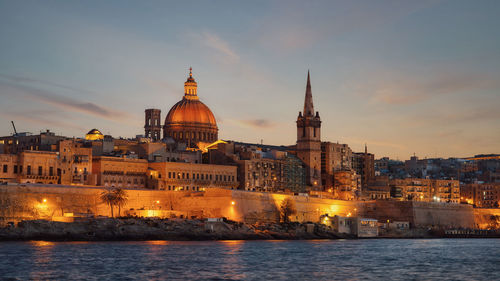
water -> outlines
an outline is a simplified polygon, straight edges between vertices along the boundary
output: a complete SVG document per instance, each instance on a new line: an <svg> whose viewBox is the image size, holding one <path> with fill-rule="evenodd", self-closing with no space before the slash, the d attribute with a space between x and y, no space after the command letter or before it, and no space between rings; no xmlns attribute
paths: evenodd
<svg viewBox="0 0 500 281"><path fill-rule="evenodd" d="M149 279L190 280L196 279L213 280L295 280L303 279L326 280L364 280L368 279L391 280L427 280L431 279L468 280L500 280L500 239L468 239L390 240L378 239L373 240L295 241L218 241L190 242L153 241L135 242L0 242L0 279L103 280L145 280Z"/></svg>

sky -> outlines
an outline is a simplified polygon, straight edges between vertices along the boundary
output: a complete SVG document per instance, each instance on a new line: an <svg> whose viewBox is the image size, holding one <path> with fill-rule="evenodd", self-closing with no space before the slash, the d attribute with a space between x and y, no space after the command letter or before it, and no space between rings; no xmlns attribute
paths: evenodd
<svg viewBox="0 0 500 281"><path fill-rule="evenodd" d="M0 135L12 135L11 119L19 131L37 133L49 129L59 135L82 137L93 127L115 137L133 137L144 132L144 110L149 107L162 109L162 118L183 95L183 85L191 66L198 85L198 96L213 112L218 122L220 139L280 145L294 144L296 140L296 117L303 107L307 73L310 69L314 105L322 120L322 141L346 143L355 151L363 151L365 143L377 159L386 156L404 161L414 154L420 157L465 157L483 153L500 153L500 1L402 1L145 1L8 1L0 0Z"/></svg>

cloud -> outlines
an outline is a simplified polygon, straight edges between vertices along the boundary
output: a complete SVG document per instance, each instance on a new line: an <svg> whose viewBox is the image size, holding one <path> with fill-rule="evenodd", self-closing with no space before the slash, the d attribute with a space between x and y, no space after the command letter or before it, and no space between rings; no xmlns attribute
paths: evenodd
<svg viewBox="0 0 500 281"><path fill-rule="evenodd" d="M81 89L77 89L72 87L56 83L48 81L35 79L27 77L22 77L10 75L0 74L0 78L1 78L17 83L32 83L55 87L62 89L69 90L76 92L90 94L95 94L94 92L86 90Z"/></svg>
<svg viewBox="0 0 500 281"><path fill-rule="evenodd" d="M270 11L267 18L259 19L255 33L259 44L280 53L288 53L314 46L326 40L333 38L341 41L343 36L361 31L372 30L392 23L430 5L435 4L435 0L425 1L393 1L385 5L375 2L348 1L341 4L328 0L326 4L319 1L289 1L283 6L280 1Z"/></svg>
<svg viewBox="0 0 500 281"><path fill-rule="evenodd" d="M229 119L225 119L225 121L228 121L238 126L241 126L249 128L260 129L268 129L276 127L276 123L272 121L265 119L249 119L245 120Z"/></svg>
<svg viewBox="0 0 500 281"><path fill-rule="evenodd" d="M0 116L3 116L8 119L13 119L16 121L22 121L28 124L37 124L42 125L42 128L47 128L48 126L52 126L60 128L67 128L74 129L78 131L84 131L88 129L78 125L73 122L62 121L67 120L58 116L51 116L59 120L55 120L51 118L45 118L50 114L54 112L44 111L46 112L37 111L27 111L25 112L6 112L0 113Z"/></svg>
<svg viewBox="0 0 500 281"><path fill-rule="evenodd" d="M78 100L74 98L62 96L54 93L24 85L13 85L8 83L0 82L0 95L10 97L23 97L29 100L36 100L59 108L70 112L75 111L119 122L126 123L127 119L131 117L128 113L114 110L91 102Z"/></svg>
<svg viewBox="0 0 500 281"><path fill-rule="evenodd" d="M465 73L458 73L442 71L441 73L429 78L415 78L419 75L408 75L404 77L399 74L388 75L392 78L381 77L377 77L377 81L368 81L363 84L358 84L354 86L359 93L364 96L370 96L372 101L382 103L393 105L402 105L419 103L437 96L445 95L469 91L474 91L488 89L494 89L500 87L500 84L498 80L488 75L473 74Z"/></svg>
<svg viewBox="0 0 500 281"><path fill-rule="evenodd" d="M230 47L229 43L224 40L214 33L206 31L199 33L190 33L190 37L194 38L196 41L200 42L204 45L216 51L223 56L228 63L238 63L240 60L240 56Z"/></svg>

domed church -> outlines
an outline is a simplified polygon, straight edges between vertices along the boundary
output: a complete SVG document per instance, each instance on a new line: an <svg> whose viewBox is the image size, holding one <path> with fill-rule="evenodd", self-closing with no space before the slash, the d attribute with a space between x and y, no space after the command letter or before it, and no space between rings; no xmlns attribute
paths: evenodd
<svg viewBox="0 0 500 281"><path fill-rule="evenodd" d="M192 68L190 68L189 76L184 84L184 97L171 108L166 117L163 127L163 139L171 138L177 142L181 142L186 143L190 148L199 143L212 143L218 140L218 129L215 117L209 108L199 100L197 93L197 83L193 77L192 72ZM146 109L146 137L150 137L154 140L157 140L160 128L159 123L159 110L153 109Z"/></svg>

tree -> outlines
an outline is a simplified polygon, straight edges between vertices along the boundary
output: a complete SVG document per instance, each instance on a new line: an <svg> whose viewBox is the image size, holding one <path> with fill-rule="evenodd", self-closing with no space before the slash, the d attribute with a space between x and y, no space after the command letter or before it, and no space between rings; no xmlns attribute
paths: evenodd
<svg viewBox="0 0 500 281"><path fill-rule="evenodd" d="M118 206L119 210L119 216L121 211L121 207L125 204L128 199L126 192L121 188L114 188L113 190L109 189L107 190L102 192L100 196L101 201L102 201L110 206L111 214L112 217L114 217L113 208L114 205Z"/></svg>
<svg viewBox="0 0 500 281"><path fill-rule="evenodd" d="M128 198L127 193L121 188L115 188L112 193L113 193L115 198L114 203L117 207L118 205L119 216L121 216L121 207L127 202Z"/></svg>
<svg viewBox="0 0 500 281"><path fill-rule="evenodd" d="M282 222L286 223L290 222L289 216L296 214L297 212L294 201L293 200L289 198L285 198L281 203L280 208L280 218Z"/></svg>
<svg viewBox="0 0 500 281"><path fill-rule="evenodd" d="M113 210L113 206L115 203L115 194L109 189L107 190L102 192L100 196L101 201L109 205L111 212L111 216L114 217Z"/></svg>

